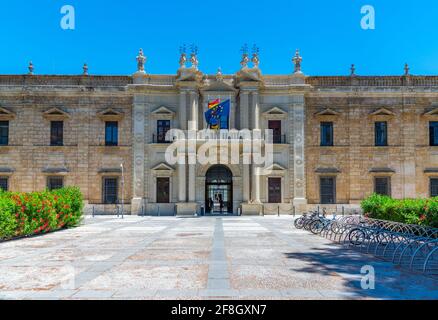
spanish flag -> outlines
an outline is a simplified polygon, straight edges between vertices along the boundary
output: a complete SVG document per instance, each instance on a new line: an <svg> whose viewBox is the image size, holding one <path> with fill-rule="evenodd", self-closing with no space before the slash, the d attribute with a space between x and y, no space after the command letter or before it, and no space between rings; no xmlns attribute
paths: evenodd
<svg viewBox="0 0 438 320"><path fill-rule="evenodd" d="M217 100L210 101L208 104L208 109L212 109L216 107L220 104L220 99L215 99Z"/></svg>

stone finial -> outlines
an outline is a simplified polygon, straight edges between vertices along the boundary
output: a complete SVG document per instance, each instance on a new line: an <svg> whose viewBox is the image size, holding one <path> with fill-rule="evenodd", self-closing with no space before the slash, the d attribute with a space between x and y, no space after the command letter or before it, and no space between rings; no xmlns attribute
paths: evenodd
<svg viewBox="0 0 438 320"><path fill-rule="evenodd" d="M180 69L182 69L186 68L186 66L187 58L186 53L181 53L181 55L179 61Z"/></svg>
<svg viewBox="0 0 438 320"><path fill-rule="evenodd" d="M254 45L253 52L252 60L251 60L254 66L254 68L258 68L259 66L260 61L259 58L259 48L255 46Z"/></svg>
<svg viewBox="0 0 438 320"><path fill-rule="evenodd" d="M299 49L297 49L295 55L292 60L294 64L294 73L302 73L301 69L302 57L300 56Z"/></svg>
<svg viewBox="0 0 438 320"><path fill-rule="evenodd" d="M34 66L32 62L33 61L30 61L28 67L29 73L27 74L32 75L34 74Z"/></svg>
<svg viewBox="0 0 438 320"><path fill-rule="evenodd" d="M197 55L198 53L198 49L196 45L192 44L191 47L191 55L190 60L191 64L191 68L195 70L198 70L199 62Z"/></svg>
<svg viewBox="0 0 438 320"><path fill-rule="evenodd" d="M356 69L355 64L352 64L350 70L350 76L356 76Z"/></svg>
<svg viewBox="0 0 438 320"><path fill-rule="evenodd" d="M181 48L180 46L180 57L179 61L180 69L185 69L186 67L187 58L186 51L186 47L184 44Z"/></svg>
<svg viewBox="0 0 438 320"><path fill-rule="evenodd" d="M218 68L216 76L216 79L218 82L222 82L224 79L221 68Z"/></svg>
<svg viewBox="0 0 438 320"><path fill-rule="evenodd" d="M139 52L138 56L136 57L137 63L137 72L145 73L145 69L144 66L147 60L147 59L144 55L143 49L140 49Z"/></svg>
<svg viewBox="0 0 438 320"><path fill-rule="evenodd" d="M404 74L405 76L409 76L410 74L410 68L408 64L406 63L404 67Z"/></svg>
<svg viewBox="0 0 438 320"><path fill-rule="evenodd" d="M196 53L191 53L191 57L190 60L191 64L191 68L196 69L194 70L198 70L199 63Z"/></svg>
<svg viewBox="0 0 438 320"><path fill-rule="evenodd" d="M84 63L83 68L83 74L84 76L88 76L88 72L89 68L87 64L88 63Z"/></svg>
<svg viewBox="0 0 438 320"><path fill-rule="evenodd" d="M244 45L241 49L242 55L242 59L240 63L241 64L241 68L243 69L247 68L248 64L250 60L249 59L248 50L248 46L249 45L245 44Z"/></svg>

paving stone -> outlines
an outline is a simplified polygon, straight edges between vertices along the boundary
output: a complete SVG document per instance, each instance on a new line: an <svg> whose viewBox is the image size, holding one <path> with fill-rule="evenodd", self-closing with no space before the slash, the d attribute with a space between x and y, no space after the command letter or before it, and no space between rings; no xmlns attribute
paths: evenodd
<svg viewBox="0 0 438 320"><path fill-rule="evenodd" d="M109 217L87 218L81 227L40 237L0 243L0 299L212 299L368 299L438 299L438 284L436 280L402 270L390 263L347 249L325 239L291 227L293 217L274 217L202 218L197 219L155 218L128 217L124 220ZM362 277L360 270L363 265L373 265L376 273L376 290L362 290L360 283ZM62 287L70 284L64 277L73 273L74 288Z"/></svg>

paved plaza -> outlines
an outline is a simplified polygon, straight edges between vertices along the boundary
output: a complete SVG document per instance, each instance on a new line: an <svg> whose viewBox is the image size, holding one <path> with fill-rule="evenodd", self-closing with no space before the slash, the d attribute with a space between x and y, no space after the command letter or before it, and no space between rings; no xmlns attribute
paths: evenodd
<svg viewBox="0 0 438 320"><path fill-rule="evenodd" d="M325 239L293 228L293 218L288 216L280 217L178 218L170 217L127 217L123 220L112 217L87 217L82 227L37 237L0 243L0 299L7 299L344 299L438 299L438 282L424 276L403 271L386 262L344 248ZM375 290L361 290L361 267L372 264L376 273Z"/></svg>

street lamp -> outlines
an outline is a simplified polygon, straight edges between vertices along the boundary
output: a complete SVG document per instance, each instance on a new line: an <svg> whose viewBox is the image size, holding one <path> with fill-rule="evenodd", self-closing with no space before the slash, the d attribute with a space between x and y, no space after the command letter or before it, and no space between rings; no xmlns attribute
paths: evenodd
<svg viewBox="0 0 438 320"><path fill-rule="evenodd" d="M122 177L121 178L121 185L122 189L121 194L121 198L122 210L121 208L122 214L122 219L124 219L124 166L122 162L121 165L120 163Z"/></svg>

